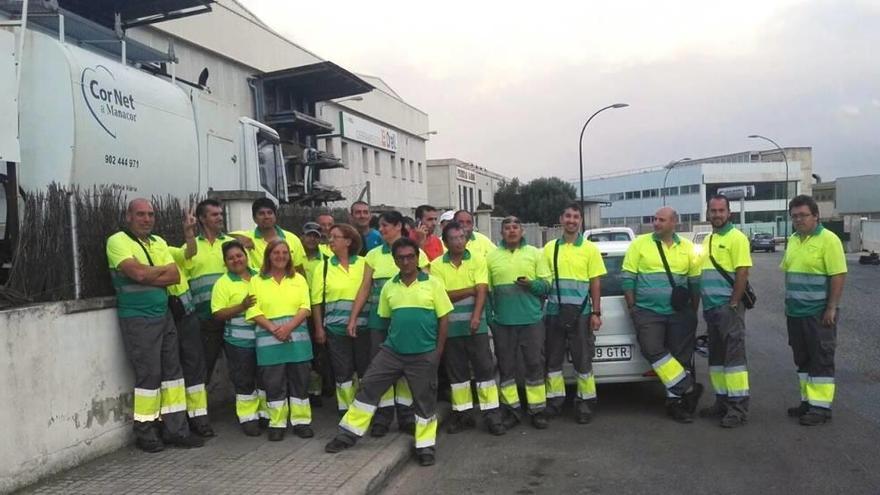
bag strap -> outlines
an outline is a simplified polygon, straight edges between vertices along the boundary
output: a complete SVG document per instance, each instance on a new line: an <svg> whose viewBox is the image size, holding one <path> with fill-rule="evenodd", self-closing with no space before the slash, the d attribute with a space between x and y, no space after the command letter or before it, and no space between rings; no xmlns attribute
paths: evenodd
<svg viewBox="0 0 880 495"><path fill-rule="evenodd" d="M125 228L123 231L129 238L135 242L142 248L145 255L150 266L155 266L151 258L149 253L146 248L135 235Z"/></svg>
<svg viewBox="0 0 880 495"><path fill-rule="evenodd" d="M709 241L709 258L714 267L731 286L735 286L735 281L720 265L715 259L712 254L712 239L715 233L710 234Z"/></svg>
<svg viewBox="0 0 880 495"><path fill-rule="evenodd" d="M657 247L666 273L671 287L675 289L676 285L670 267L667 260L660 240L654 240Z"/></svg>
<svg viewBox="0 0 880 495"><path fill-rule="evenodd" d="M557 239L554 246L553 264L555 284L557 299L557 304L561 309L561 299L560 280L558 266L558 258L560 239Z"/></svg>
<svg viewBox="0 0 880 495"><path fill-rule="evenodd" d="M557 299L557 303L560 309L562 305L561 300L560 279L558 265L558 257L559 247L561 239L558 238L555 242L553 260L553 266ZM590 298L589 282L586 295L580 306L579 313L582 313Z"/></svg>
<svg viewBox="0 0 880 495"><path fill-rule="evenodd" d="M326 312L326 285L328 269L328 264L329 258L325 255L321 255L324 256L323 263L323 274L322 295L321 316L322 326L324 323L324 319Z"/></svg>

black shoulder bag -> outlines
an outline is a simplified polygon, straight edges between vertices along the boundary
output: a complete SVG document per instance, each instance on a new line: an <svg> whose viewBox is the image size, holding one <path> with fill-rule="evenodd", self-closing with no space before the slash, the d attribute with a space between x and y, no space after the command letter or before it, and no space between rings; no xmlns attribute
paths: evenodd
<svg viewBox="0 0 880 495"><path fill-rule="evenodd" d="M655 243L657 247L672 290L670 303L673 309L678 312L684 310L690 302L691 297L689 289L687 287L676 285L664 252L661 241L655 239Z"/></svg>
<svg viewBox="0 0 880 495"><path fill-rule="evenodd" d="M175 322L181 321L186 315L186 310L182 300L177 296L169 295L168 296L167 304L170 311ZM127 230L123 230L124 233L141 247L145 255L150 266L155 266L146 248L134 234Z"/></svg>
<svg viewBox="0 0 880 495"><path fill-rule="evenodd" d="M723 269L717 262L712 255L712 240L714 233L710 235L709 244L709 258L714 267L733 288L735 284L735 279ZM746 309L753 309L757 299L753 289L747 281L746 289L742 297L741 301Z"/></svg>
<svg viewBox="0 0 880 495"><path fill-rule="evenodd" d="M563 327L570 327L576 324L586 305L590 295L588 290L585 299L578 308L572 305L562 305L561 300L560 279L558 265L558 256L560 243L561 239L557 239L554 246L553 263L554 279L558 305L559 309L558 317L560 322Z"/></svg>

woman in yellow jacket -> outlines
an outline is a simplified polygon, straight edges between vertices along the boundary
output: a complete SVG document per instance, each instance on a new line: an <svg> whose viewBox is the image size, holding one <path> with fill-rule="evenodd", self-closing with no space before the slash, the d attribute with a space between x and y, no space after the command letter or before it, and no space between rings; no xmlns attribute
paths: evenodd
<svg viewBox="0 0 880 495"><path fill-rule="evenodd" d="M245 312L254 304L255 298L250 293L250 280L257 272L249 267L245 248L238 240L226 242L222 247L223 258L228 271L216 281L211 291L211 312L215 320L224 322L224 343L230 377L236 394L236 413L244 433L249 436L260 436L259 418L265 413L265 392L258 389L256 356L255 347L256 333L254 324L245 320Z"/></svg>
<svg viewBox="0 0 880 495"><path fill-rule="evenodd" d="M361 380L365 374L370 358L370 335L365 331L358 332L356 337L350 337L347 332L347 324L363 279L366 262L363 256L357 256L361 248L361 235L349 224L332 225L329 234L329 244L333 254L314 267L311 276L311 299L316 343L326 340L332 369L335 377L337 405L341 415L347 411L355 396L354 374ZM359 329L365 330L367 312L363 311L356 317Z"/></svg>
<svg viewBox="0 0 880 495"><path fill-rule="evenodd" d="M256 301L246 312L246 319L256 324L256 356L260 374L266 391L269 416L269 441L282 441L289 420L295 434L302 438L310 438L314 435L311 425L311 412L308 396L308 386L313 352L306 321L310 313L309 290L305 278L294 270L289 246L282 240L277 239L270 242L266 248L260 273L250 279L250 290Z"/></svg>

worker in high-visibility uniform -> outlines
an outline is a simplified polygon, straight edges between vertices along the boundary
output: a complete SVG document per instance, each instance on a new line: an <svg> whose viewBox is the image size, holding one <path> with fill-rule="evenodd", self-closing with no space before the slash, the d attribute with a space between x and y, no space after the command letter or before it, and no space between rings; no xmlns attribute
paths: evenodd
<svg viewBox="0 0 880 495"><path fill-rule="evenodd" d="M526 401L532 424L537 429L547 428L544 349L545 331L543 320L542 299L548 292L551 275L545 260L538 249L526 243L519 218L510 216L502 219L502 232L503 240L501 246L488 254L487 261L491 294L490 301L492 306L494 347L498 363L500 382L500 399L503 409L503 423L506 430L516 426L520 420L520 400L516 382L517 356L520 351L523 359Z"/></svg>
<svg viewBox="0 0 880 495"><path fill-rule="evenodd" d="M329 237L333 256L312 268L311 285L312 318L314 323L316 341L326 341L336 387L337 408L340 414L345 414L353 401L357 387L354 380L356 374L359 381L364 377L371 355L370 333L365 330L368 313L363 310L358 317L358 326L360 330L354 338L347 334L347 326L354 302L362 283L367 261L357 254L361 251L361 236L351 225L339 224L331 227Z"/></svg>
<svg viewBox="0 0 880 495"><path fill-rule="evenodd" d="M319 342L315 337L317 330L314 326L312 317L307 321L312 338L314 359L313 357L309 385L309 397L312 407L323 407L323 391L332 381L332 373L326 347L326 343L323 339ZM311 291L314 281L312 276L316 266L323 265L325 259L329 259L333 255L327 245L322 242L324 237L321 226L317 223L309 221L303 225L303 234L301 239L306 257L304 265L304 274Z"/></svg>
<svg viewBox="0 0 880 495"><path fill-rule="evenodd" d="M819 211L815 200L809 196L799 195L789 202L789 212L793 222L795 232L789 239L781 266L786 278L785 306L789 343L792 349L800 383L801 405L787 409L790 416L799 418L800 424L807 426L821 425L831 420L831 407L835 393L835 354L839 303L843 290L847 268L846 260L840 238L819 223Z"/></svg>
<svg viewBox="0 0 880 495"><path fill-rule="evenodd" d="M256 338L256 330L254 324L245 320L245 312L255 303L255 297L250 294L250 279L259 273L249 266L245 249L239 241L234 240L224 244L222 249L227 272L214 283L211 295L211 308L213 317L224 324L224 336L225 352L230 376L236 395L235 409L237 417L244 433L249 436L259 436L261 432L259 421L265 397L258 392L258 378L255 346ZM264 411L264 417L268 418L268 411Z"/></svg>
<svg viewBox="0 0 880 495"><path fill-rule="evenodd" d="M309 289L304 277L294 270L289 245L282 239L276 239L269 242L266 248L262 268L259 274L250 279L250 292L255 298L255 303L246 312L245 318L257 325L256 340L256 353L260 376L267 395L269 418L268 440L279 441L283 439L288 424L292 425L294 434L302 438L310 438L315 435L311 427L311 409L308 397L309 374L313 355L310 335L306 323L310 313Z"/></svg>
<svg viewBox="0 0 880 495"><path fill-rule="evenodd" d="M148 200L140 198L131 201L126 211L127 229L108 238L106 251L114 287L117 294L117 310L126 354L133 365L135 378L134 388L133 423L137 446L148 453L164 450L163 442L184 447L201 447L204 440L190 432L187 420L185 387L179 359L178 335L168 305L167 287L180 281L179 271L171 256L166 243L161 237L151 234L155 221L154 209ZM161 416L163 433L161 440L157 435L154 426Z"/></svg>
<svg viewBox="0 0 880 495"><path fill-rule="evenodd" d="M381 213L379 220L379 230L383 240L383 244L374 248L367 253L365 260L367 265L364 271L364 277L347 324L347 334L355 338L361 330L358 323L359 316L366 306L369 312L367 330L371 337L371 359L376 355L387 336L387 322L378 315L379 296L385 283L400 272L391 253L391 245L402 237L408 237L408 232L404 225L403 217L397 210ZM415 421L412 406L412 395L405 378L402 378L385 394L380 402L372 424L370 434L374 437L381 437L387 434L391 422L396 411L399 431L411 434L415 431ZM418 249L418 267L423 270L427 270L429 261L424 251Z"/></svg>
<svg viewBox="0 0 880 495"><path fill-rule="evenodd" d="M546 339L545 343L546 365L547 409L550 416L558 415L561 411L566 395L562 366L568 350L577 375L577 391L574 401L575 419L578 424L586 424L591 421L593 412L589 404L596 402L596 387L592 363L595 347L595 332L601 328L601 277L607 273L600 251L593 243L583 237L581 206L578 202L567 205L560 216L563 233L562 237L548 242L543 249L544 258L552 273L546 310Z"/></svg>
<svg viewBox="0 0 880 495"><path fill-rule="evenodd" d="M447 432L453 434L476 425L471 412L473 408L473 396L471 388L472 369L477 391L478 404L487 427L492 435L501 435L506 431L502 423L499 402L498 389L495 379L496 370L490 345L485 309L488 292L488 270L485 260L470 253L465 247L467 239L460 224L453 221L445 225L442 232L442 240L448 248L447 252L432 262L431 275L442 281L454 306L454 310L449 316L448 336L443 357L451 389L452 414L447 424Z"/></svg>
<svg viewBox="0 0 880 495"><path fill-rule="evenodd" d="M420 250L416 242L404 236L393 244L392 253L400 272L385 283L380 294L378 312L380 317L389 320L387 338L370 364L354 400L340 422L340 433L324 447L328 453L335 453L352 446L366 432L384 392L401 377L405 377L411 387L415 414L415 448L419 463L424 466L434 465L437 424L436 410L437 390L437 367L445 344L449 313L454 309L442 283L437 278L420 271L418 265Z"/></svg>
<svg viewBox="0 0 880 495"><path fill-rule="evenodd" d="M752 265L749 239L730 222L729 199L722 195L715 195L707 202L707 216L712 225L713 232L704 239L702 246L700 290L702 296L703 314L708 327L709 367L710 378L715 394L715 404L699 411L701 417L718 418L722 427L733 428L746 424L749 402L749 381L745 343L745 306L741 303L748 284L749 269Z"/></svg>
<svg viewBox="0 0 880 495"><path fill-rule="evenodd" d="M204 349L206 370L205 383L210 383L214 368L223 346L224 323L213 319L211 312L211 294L214 283L227 271L223 260L222 246L235 238L223 233L224 219L222 203L214 199L205 199L197 205L195 212L200 232L195 238L195 245L185 250L185 261L184 265L189 281L197 316L200 322L200 330Z"/></svg>
<svg viewBox="0 0 880 495"><path fill-rule="evenodd" d="M481 233L474 230L474 219L473 214L466 210L459 210L454 213L453 220L460 224L467 239L467 243L465 247L472 255L479 256L485 258L490 252L495 250L497 247L488 237Z"/></svg>
<svg viewBox="0 0 880 495"><path fill-rule="evenodd" d="M259 198L252 203L252 214L256 226L254 230L238 231L229 234L240 240L248 250L249 261L254 269L260 270L266 247L271 240L279 239L289 245L294 269L304 275L305 271L303 267L306 261L305 252L300 239L293 233L283 229L277 225L277 206L270 198Z"/></svg>
<svg viewBox="0 0 880 495"><path fill-rule="evenodd" d="M188 280L184 248L169 247L169 251L178 267L180 278L180 283L168 286L169 305L178 333L179 357L185 384L185 392L189 422L191 431L203 437L211 437L215 436L208 417L208 403L206 385L206 371L205 352L198 318ZM196 219L191 213L186 215L183 227L187 250L193 250L197 247L195 241Z"/></svg>
<svg viewBox="0 0 880 495"><path fill-rule="evenodd" d="M621 276L625 299L636 329L642 354L650 363L667 390L666 406L668 415L678 422L691 423L703 385L696 382L691 367L697 322L697 309L699 305L699 285L700 265L691 242L675 233L678 216L674 209L662 206L654 215L654 233L640 235L631 243L624 257ZM672 302L673 292L678 292L677 307ZM664 256L669 267L668 274L663 261ZM673 289L673 284L681 289Z"/></svg>

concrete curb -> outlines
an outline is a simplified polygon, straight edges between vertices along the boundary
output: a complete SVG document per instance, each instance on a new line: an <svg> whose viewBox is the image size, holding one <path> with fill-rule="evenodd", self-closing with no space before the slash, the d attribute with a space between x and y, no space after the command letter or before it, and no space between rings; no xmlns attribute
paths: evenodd
<svg viewBox="0 0 880 495"><path fill-rule="evenodd" d="M379 493L385 488L389 480L408 462L412 459L412 437L402 434L396 434L397 438L390 444L379 452L376 457L376 462L369 463L350 478L337 490L337 494L344 495L360 495L364 494L371 495ZM449 415L450 405L445 402L439 402L437 411L438 421L438 438L441 432L440 428Z"/></svg>

